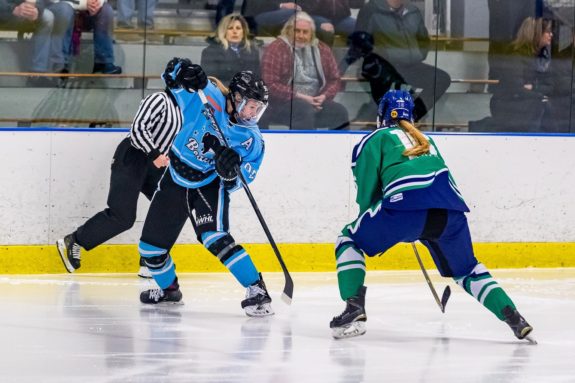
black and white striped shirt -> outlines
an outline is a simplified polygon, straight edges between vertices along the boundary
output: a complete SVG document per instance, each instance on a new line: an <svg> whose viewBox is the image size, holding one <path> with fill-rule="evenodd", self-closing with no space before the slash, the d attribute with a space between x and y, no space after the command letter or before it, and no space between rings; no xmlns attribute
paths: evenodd
<svg viewBox="0 0 575 383"><path fill-rule="evenodd" d="M143 151L154 160L158 155L167 153L176 134L180 131L182 124L182 114L175 100L170 97L166 92L158 92L150 95L143 99L133 121L130 133L130 139L133 146Z"/></svg>

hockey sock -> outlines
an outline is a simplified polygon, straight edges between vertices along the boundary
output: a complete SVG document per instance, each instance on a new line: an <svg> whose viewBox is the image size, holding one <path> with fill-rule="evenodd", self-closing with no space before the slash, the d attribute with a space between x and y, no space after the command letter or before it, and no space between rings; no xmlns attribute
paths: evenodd
<svg viewBox="0 0 575 383"><path fill-rule="evenodd" d="M259 281L259 274L248 253L241 246L237 246L242 249L233 254L227 261L223 262L224 264L230 271L242 286L247 287Z"/></svg>
<svg viewBox="0 0 575 383"><path fill-rule="evenodd" d="M455 282L476 299L489 310L495 314L500 320L504 320L505 318L502 312L503 308L507 306L515 307L513 302L501 287L494 279L483 264L478 263L469 275L459 278L454 278Z"/></svg>
<svg viewBox="0 0 575 383"><path fill-rule="evenodd" d="M249 255L241 245L237 245L231 235L226 232L207 232L202 235L202 241L205 247L221 261L230 271L242 286L247 287L260 280L259 274Z"/></svg>
<svg viewBox="0 0 575 383"><path fill-rule="evenodd" d="M176 278L175 267L170 254L168 254L166 249L159 248L141 241L140 240L139 251L141 257L145 258L145 262L148 267L153 278L160 288L165 289L172 285Z"/></svg>
<svg viewBox="0 0 575 383"><path fill-rule="evenodd" d="M357 295L360 289L364 285L365 275L365 257L362 251L356 245L350 237L346 236L344 231L337 239L335 252L336 258L338 282L341 297L344 301L353 296Z"/></svg>

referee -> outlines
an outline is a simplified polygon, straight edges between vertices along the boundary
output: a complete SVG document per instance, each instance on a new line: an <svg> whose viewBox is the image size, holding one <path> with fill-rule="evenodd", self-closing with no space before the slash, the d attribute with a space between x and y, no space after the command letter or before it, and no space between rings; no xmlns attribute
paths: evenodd
<svg viewBox="0 0 575 383"><path fill-rule="evenodd" d="M108 207L94 215L72 233L67 235L62 239L57 240L56 244L63 263L70 274L80 267L80 249L90 250L132 227L135 221L139 194L141 193L151 200L164 170L169 164L167 153L175 136L182 127L182 114L170 89L177 89L176 81L169 76L183 59L174 58L167 65L162 77L166 85L165 90L148 95L141 103L132 124L130 134L119 143L112 160L110 186L107 203ZM144 267L141 259L139 276L150 277L148 270Z"/></svg>

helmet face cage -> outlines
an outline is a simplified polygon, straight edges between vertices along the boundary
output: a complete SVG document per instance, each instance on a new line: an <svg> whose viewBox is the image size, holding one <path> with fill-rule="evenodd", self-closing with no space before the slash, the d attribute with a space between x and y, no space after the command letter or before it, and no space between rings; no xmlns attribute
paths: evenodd
<svg viewBox="0 0 575 383"><path fill-rule="evenodd" d="M236 74L232 79L229 86L230 91L229 95L233 108L234 116L239 124L247 126L255 126L267 108L268 104L268 89L264 82L260 79L251 71L243 71Z"/></svg>
<svg viewBox="0 0 575 383"><path fill-rule="evenodd" d="M259 120L267 108L268 104L261 101L245 97L241 97L237 92L234 98L234 105L235 115L237 122L241 125L249 126L253 126L257 124ZM237 100L239 96L241 99Z"/></svg>
<svg viewBox="0 0 575 383"><path fill-rule="evenodd" d="M404 90L388 90L379 102L377 121L377 127L387 127L393 125L395 121L402 120L407 120L413 123L413 114L414 102L409 92Z"/></svg>

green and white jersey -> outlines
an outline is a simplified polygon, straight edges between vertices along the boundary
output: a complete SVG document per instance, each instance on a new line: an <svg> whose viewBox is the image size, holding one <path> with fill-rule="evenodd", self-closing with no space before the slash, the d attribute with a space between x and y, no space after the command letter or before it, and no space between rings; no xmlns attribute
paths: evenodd
<svg viewBox="0 0 575 383"><path fill-rule="evenodd" d="M442 208L463 211L469 211L436 145L431 137L426 136L430 143L430 153L424 155L407 157L402 154L405 150L414 146L415 140L398 125L385 128L380 128L367 135L354 147L352 155L352 169L357 187L357 196L356 200L362 213L373 204L383 200L383 206L388 209L403 210L414 210L434 208Z"/></svg>

